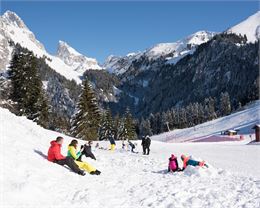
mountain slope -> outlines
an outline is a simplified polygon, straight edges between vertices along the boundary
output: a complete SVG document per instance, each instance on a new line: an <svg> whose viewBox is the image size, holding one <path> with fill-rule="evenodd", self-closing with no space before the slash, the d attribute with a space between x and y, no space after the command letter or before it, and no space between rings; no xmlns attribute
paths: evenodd
<svg viewBox="0 0 260 208"><path fill-rule="evenodd" d="M190 128L182 129L177 129L170 132L165 133L151 137L155 140L170 142L177 142L194 141L213 136L219 136L224 130L232 129L241 130L237 133L242 134L252 134L254 139L254 130L251 128L256 124L260 124L260 101L257 101L247 106L246 106L244 110L237 112L227 116L210 121Z"/></svg>
<svg viewBox="0 0 260 208"><path fill-rule="evenodd" d="M114 73L118 75L121 75L131 68L131 64L135 61L137 61L141 58L145 57L149 60L163 59L169 63L175 64L178 60L184 57L185 55L193 53L197 46L210 40L216 33L214 32L203 31L199 31L183 39L173 43L161 43L154 46L142 52L135 53L131 53L123 57L109 56L102 67L106 68L110 73ZM141 70L145 70L144 66Z"/></svg>
<svg viewBox="0 0 260 208"><path fill-rule="evenodd" d="M48 53L45 49L43 45L36 38L33 33L25 24L18 15L10 11L6 11L0 18L0 26L1 24L0 33L0 52L1 62L0 60L1 71L5 70L11 58L12 48L10 48L8 42L11 41L15 43L19 43L21 46L30 50L37 56L46 58L46 63L53 69L65 77L70 80L74 79L77 83L81 83L80 77L83 75L84 71L90 68L96 69L100 69L95 59L88 58L80 54L74 55L73 59L77 60L81 63L72 63L67 61L68 57L68 53L62 55L62 50L57 54L60 56L53 56ZM64 60L60 59L61 56Z"/></svg>
<svg viewBox="0 0 260 208"><path fill-rule="evenodd" d="M257 28L259 27L260 23L260 11L257 12L249 17L245 20L238 24L234 26L229 29L228 28L228 32L236 33L237 34L246 35L247 37L247 41L253 43L258 40L257 39L256 32L257 34Z"/></svg>
<svg viewBox="0 0 260 208"><path fill-rule="evenodd" d="M1 187L0 192L1 196L0 207L51 207L55 206L64 207L79 207L86 206L94 208L103 207L109 208L122 207L126 208L135 207L149 207L153 208L162 207L195 207L199 206L206 207L259 207L260 201L260 186L259 182L260 168L259 163L255 162L259 160L258 156L259 146L253 145L245 145L246 142L210 144L171 144L152 141L151 155L134 154L121 150L117 150L113 153L105 150L95 149L96 161L83 157L83 161L87 161L102 171L101 176L92 176L88 174L83 177L69 171L68 169L47 161L44 157L48 150L49 142L61 134L41 128L34 123L22 117L18 117L12 114L5 109L0 108L0 121L2 125L0 129L1 141L0 162L1 175L0 179ZM209 169L200 169L189 167L183 172L167 174L166 170L169 157L171 153L178 155L185 153L204 159L210 165ZM66 147L72 138L63 135L65 142L62 148L62 153L66 154ZM101 142L100 146L108 147L108 142ZM141 151L140 142L137 150ZM116 142L118 147L120 149L120 142ZM81 145L84 141L79 141ZM240 156L238 160L236 155Z"/></svg>
<svg viewBox="0 0 260 208"><path fill-rule="evenodd" d="M57 51L57 57L58 57L62 60L69 66L71 66L74 70L80 74L83 74L86 70L93 69L91 70L99 69L97 70L102 69L98 64L97 60L93 58L89 58L81 54L74 49L65 42L63 41L59 41L59 43Z"/></svg>

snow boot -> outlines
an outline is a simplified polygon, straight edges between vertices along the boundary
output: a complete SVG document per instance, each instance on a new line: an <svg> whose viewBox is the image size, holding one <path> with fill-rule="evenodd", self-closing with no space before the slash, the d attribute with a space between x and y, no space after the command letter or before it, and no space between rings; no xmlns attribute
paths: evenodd
<svg viewBox="0 0 260 208"><path fill-rule="evenodd" d="M87 174L82 170L78 172L79 175L84 176Z"/></svg>
<svg viewBox="0 0 260 208"><path fill-rule="evenodd" d="M90 174L93 175L100 175L102 173L100 171L96 170L95 171L91 171Z"/></svg>

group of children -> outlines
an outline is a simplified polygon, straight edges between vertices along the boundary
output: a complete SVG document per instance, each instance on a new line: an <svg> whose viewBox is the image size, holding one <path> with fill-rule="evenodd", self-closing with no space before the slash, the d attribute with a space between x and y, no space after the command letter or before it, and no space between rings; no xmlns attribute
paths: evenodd
<svg viewBox="0 0 260 208"><path fill-rule="evenodd" d="M182 171L189 165L193 166L208 167L207 163L206 165L205 162L206 161L198 161L194 159L190 156L181 155L181 159L183 163L183 167L182 169L179 167L177 158L173 153L169 159L168 170L168 172L173 172Z"/></svg>
<svg viewBox="0 0 260 208"><path fill-rule="evenodd" d="M82 156L89 157L96 161L96 158L91 149L92 141L90 141L85 144L81 146L79 151L77 151L78 144L77 140L73 139L69 145L67 155L66 157L61 154L61 147L64 139L61 137L57 137L57 139L51 142L51 145L48 152L48 160L52 162L56 163L60 165L66 165L70 167L73 171L81 175L85 175L85 171L93 175L100 175L101 172L88 163L82 161ZM183 162L183 167L182 169L179 167L177 158L173 153L169 159L168 172L182 171L189 165L194 166L209 167L204 161L200 161L194 160L191 156L187 157L184 155L180 155ZM149 147L151 142L149 137L143 139L142 146L145 147L144 154L146 149L148 149L147 155L150 151ZM134 151L136 144L128 140L128 145L131 149L131 152L137 153ZM111 145L109 150L115 150L115 141L110 141ZM122 144L124 149L127 146L124 142ZM96 148L100 148L97 145Z"/></svg>

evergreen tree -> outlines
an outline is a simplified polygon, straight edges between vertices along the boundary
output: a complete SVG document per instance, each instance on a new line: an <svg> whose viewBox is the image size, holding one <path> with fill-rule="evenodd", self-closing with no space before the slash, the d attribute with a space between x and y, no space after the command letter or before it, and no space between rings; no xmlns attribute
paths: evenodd
<svg viewBox="0 0 260 208"><path fill-rule="evenodd" d="M42 87L43 86L37 69L37 58L33 54L33 53L27 50L23 50L25 51L19 53L15 53L11 61L9 73L12 85L12 89L11 98L16 104L17 111L19 116L25 116L29 119L35 121L39 124L44 127L48 127L48 102Z"/></svg>
<svg viewBox="0 0 260 208"><path fill-rule="evenodd" d="M220 112L222 116L229 115L231 112L231 105L230 98L228 92L224 92L226 93L221 93L220 100Z"/></svg>
<svg viewBox="0 0 260 208"><path fill-rule="evenodd" d="M126 139L136 139L137 137L135 127L135 123L129 109L127 109L124 117L124 130Z"/></svg>
<svg viewBox="0 0 260 208"><path fill-rule="evenodd" d="M148 119L144 120L142 117L140 125L140 134L141 136L152 135L151 127L150 122L150 120Z"/></svg>
<svg viewBox="0 0 260 208"><path fill-rule="evenodd" d="M124 129L122 120L118 114L114 117L113 122L113 128L112 132L115 140L121 140L121 139L123 135L123 129Z"/></svg>
<svg viewBox="0 0 260 208"><path fill-rule="evenodd" d="M81 138L85 140L96 140L98 137L98 133L100 118L100 113L99 109L94 93L90 84L87 79L83 82L83 86L82 93L77 104L77 111L72 120L72 126L71 130L73 135L78 138Z"/></svg>
<svg viewBox="0 0 260 208"><path fill-rule="evenodd" d="M99 129L99 140L109 139L107 138L113 134L113 128L114 130L113 126L112 117L110 110L105 110L102 115Z"/></svg>

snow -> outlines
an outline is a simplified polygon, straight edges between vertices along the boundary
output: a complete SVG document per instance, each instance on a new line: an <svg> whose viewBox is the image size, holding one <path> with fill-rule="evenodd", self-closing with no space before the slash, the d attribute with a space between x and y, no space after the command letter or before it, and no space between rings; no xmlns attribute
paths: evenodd
<svg viewBox="0 0 260 208"><path fill-rule="evenodd" d="M98 65L98 63L96 59L87 57L83 55L78 52L73 48L63 41L59 41L59 43L57 51L57 57L58 57L65 62L64 63L73 68L73 70L77 72L82 75L85 71L90 69L95 70L99 70L103 69Z"/></svg>
<svg viewBox="0 0 260 208"><path fill-rule="evenodd" d="M133 154L119 149L114 152L98 149L93 149L98 161L94 161L87 158L82 158L103 172L99 177L90 175L80 176L61 166L49 162L44 158L49 146L49 142L61 134L41 128L24 117L19 117L0 107L0 121L1 149L0 153L1 175L0 181L1 185L0 195L2 196L0 203L1 207L77 207L89 207L93 208L104 207L109 208L122 207L126 208L135 207L242 207L258 208L260 204L260 164L259 145L249 145L245 142L201 143L167 143L152 141L151 153L148 157L141 154ZM182 154L191 155L198 159L203 159L209 165L209 169L189 167L183 172L175 173L166 173L168 158L172 152L179 157ZM66 148L72 138L64 135L65 142L61 151L66 155ZM100 142L100 146L108 147L108 142ZM137 150L142 151L139 140ZM122 142L117 142L117 147L120 148Z"/></svg>
<svg viewBox="0 0 260 208"><path fill-rule="evenodd" d="M232 32L238 34L244 35L245 34L247 36L248 42L253 42L253 43L257 40L258 32L258 28L260 24L260 11L257 12L249 17L245 20L238 24L232 27L228 30L228 32Z"/></svg>
<svg viewBox="0 0 260 208"><path fill-rule="evenodd" d="M103 66L110 73L114 73L118 75L124 74L128 69L132 63L134 61L138 59L142 56L145 56L153 60L164 57L168 64L173 64L177 63L180 59L189 54L192 54L195 50L196 46L197 46L210 40L216 33L207 31L199 31L186 37L185 38L172 43L160 43L152 47L141 52L134 53L130 53L123 57L111 56L108 57ZM140 70L145 70L145 68L141 68Z"/></svg>
<svg viewBox="0 0 260 208"><path fill-rule="evenodd" d="M260 122L260 101L256 101L248 106L243 110L224 117L220 118L198 125L194 127L182 129L178 129L158 135L152 137L152 139L161 141L174 142L194 141L203 139L214 136L220 136L220 133L228 129L232 129L239 130L239 134L243 134L247 137L254 134L254 130L251 129L256 124Z"/></svg>
<svg viewBox="0 0 260 208"><path fill-rule="evenodd" d="M66 78L70 80L75 80L78 84L82 83L80 78L86 70L91 69L101 69L96 60L95 59L86 57L76 51L76 50L69 46L64 42L60 41L59 44L67 47L68 53L64 54L64 56L59 55L59 57L51 55L46 51L42 43L39 42L34 35L23 22L18 15L10 11L6 11L0 18L0 25L4 28L1 28L0 32L3 34L0 34L0 39L5 38L5 39L14 41L14 43L18 43L22 46L32 51L36 56L41 57L46 57L46 63L53 69L57 72L62 75ZM68 57L72 60L66 64ZM6 55L10 56L11 51Z"/></svg>

